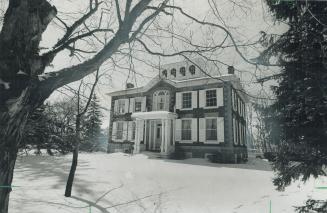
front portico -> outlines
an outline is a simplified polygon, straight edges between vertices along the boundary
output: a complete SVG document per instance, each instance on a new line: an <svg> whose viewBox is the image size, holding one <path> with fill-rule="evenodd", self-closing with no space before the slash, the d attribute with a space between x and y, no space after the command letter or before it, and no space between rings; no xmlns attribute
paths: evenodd
<svg viewBox="0 0 327 213"><path fill-rule="evenodd" d="M154 111L150 112L140 112L132 113L131 118L136 121L136 132L134 146L134 153L139 153L144 150L158 152L163 156L167 156L174 151L175 139L175 120L177 116L176 114L171 112L165 111Z"/></svg>

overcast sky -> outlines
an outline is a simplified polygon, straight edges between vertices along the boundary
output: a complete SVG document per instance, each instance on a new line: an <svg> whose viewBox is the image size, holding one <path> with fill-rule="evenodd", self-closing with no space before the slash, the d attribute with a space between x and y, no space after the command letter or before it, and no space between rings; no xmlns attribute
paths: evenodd
<svg viewBox="0 0 327 213"><path fill-rule="evenodd" d="M221 16L225 23L223 23L213 16L207 0L174 0L174 4L181 7L190 14L201 20L206 20L226 25L238 43L252 43L258 40L261 30L270 33L280 33L286 30L285 26L276 24L267 9L263 0L232 0L243 7L239 7L228 0L217 0L217 5ZM96 93L101 101L101 106L108 109L110 108L110 99L106 93L124 88L127 81L135 83L139 86L146 84L153 77L158 74L158 69L141 62L136 59L133 60L134 70L143 75L131 76L131 74L128 79L128 71L113 67L109 60L102 69L106 71L110 76L102 79L97 89ZM217 57L226 64L233 65L237 70L236 74L240 76L246 90L253 95L260 95L264 94L263 89L269 93L268 85L263 85L264 88L255 83L254 75L260 76L269 74L278 70L264 68L263 74L254 68L256 67L247 63L235 52L234 48L225 48ZM86 9L85 0L54 0L50 2L56 6L59 12L58 15L67 19L68 15L76 17L80 15L75 11L82 11ZM44 47L51 47L63 33L55 22L49 26L43 37L41 45ZM47 72L54 70L58 70L64 67L70 66L79 62L76 58L69 57L69 52L67 51L58 55L55 59L52 67L48 68ZM178 57L170 58L155 57L141 53L135 53L135 58L146 58L148 63L159 66L161 64L179 61L183 59ZM190 27L193 34L193 41L199 41L199 43L206 41L208 34L207 29L203 29L198 25L191 25ZM249 59L256 57L262 49L254 48L241 48L242 53ZM176 16L177 21L182 28L189 24L189 20ZM55 92L48 100L53 101L61 99L65 95L61 93ZM219 39L224 34L216 28L210 36L214 35L215 39ZM103 127L108 126L108 112L104 111ZM222 73L227 72L226 67L222 66L219 72ZM62 89L60 90L69 95L69 92ZM90 77L85 80L89 82L93 79ZM76 87L76 82L69 86ZM169 25L169 20L164 21ZM177 42L175 45L181 48ZM185 31L185 36L189 33Z"/></svg>

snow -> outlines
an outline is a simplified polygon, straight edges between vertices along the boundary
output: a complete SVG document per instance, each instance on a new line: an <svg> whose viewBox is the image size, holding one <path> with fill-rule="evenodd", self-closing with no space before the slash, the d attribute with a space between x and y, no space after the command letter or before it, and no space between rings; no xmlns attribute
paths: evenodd
<svg viewBox="0 0 327 213"><path fill-rule="evenodd" d="M70 166L71 154L63 157L53 156L20 156L17 161L13 184L14 188L11 195L9 212L14 213L63 213L67 212L74 213L90 213L109 212L136 213L140 212L203 213L217 212L222 213L259 213L269 212L269 205L271 201L271 212L294 212L293 206L302 205L307 198L326 198L327 190L320 190L315 187L317 181L311 180L304 185L298 182L294 183L283 192L276 191L272 183L273 174L268 163L262 160L253 158L246 164L216 164L210 163L203 159L174 160L151 158L144 154L130 155L119 153L110 154L102 153L95 153L91 154L81 153L71 198L63 197L65 184Z"/></svg>

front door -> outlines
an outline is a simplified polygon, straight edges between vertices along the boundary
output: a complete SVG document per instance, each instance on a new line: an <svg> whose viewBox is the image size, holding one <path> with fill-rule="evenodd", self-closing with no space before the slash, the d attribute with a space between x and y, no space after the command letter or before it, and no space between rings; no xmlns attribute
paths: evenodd
<svg viewBox="0 0 327 213"><path fill-rule="evenodd" d="M147 143L147 150L152 151L161 151L162 132L162 125L160 120L150 120L149 123L149 132L148 130L149 139Z"/></svg>
<svg viewBox="0 0 327 213"><path fill-rule="evenodd" d="M154 140L155 142L154 151L160 151L161 146L162 134L162 127L161 123L157 123L156 127L155 140Z"/></svg>

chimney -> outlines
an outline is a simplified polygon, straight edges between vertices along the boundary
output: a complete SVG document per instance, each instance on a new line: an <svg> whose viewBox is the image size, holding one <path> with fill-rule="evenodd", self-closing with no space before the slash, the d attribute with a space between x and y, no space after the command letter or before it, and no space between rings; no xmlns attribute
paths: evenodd
<svg viewBox="0 0 327 213"><path fill-rule="evenodd" d="M126 85L126 89L129 89L134 88L134 84L131 83L127 83Z"/></svg>
<svg viewBox="0 0 327 213"><path fill-rule="evenodd" d="M235 74L235 71L233 66L228 66L228 74Z"/></svg>

